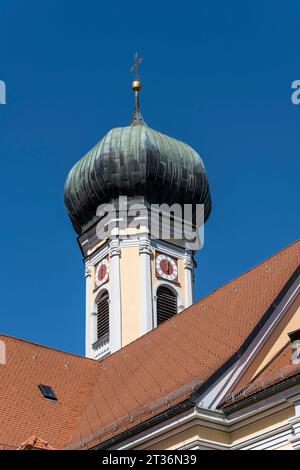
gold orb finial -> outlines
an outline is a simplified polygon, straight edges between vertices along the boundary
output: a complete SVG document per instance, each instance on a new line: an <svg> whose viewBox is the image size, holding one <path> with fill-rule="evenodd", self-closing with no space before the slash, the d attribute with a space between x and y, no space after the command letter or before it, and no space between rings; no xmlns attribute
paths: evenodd
<svg viewBox="0 0 300 470"><path fill-rule="evenodd" d="M134 63L130 69L131 72L134 72L134 80L132 83L132 90L135 92L139 92L141 89L141 83L139 79L138 72L138 66L141 64L142 60L138 53L135 53L134 60L135 58Z"/></svg>
<svg viewBox="0 0 300 470"><path fill-rule="evenodd" d="M134 58L135 58L134 64L133 65L130 69L131 72L134 72L134 79L131 86L135 96L135 109L133 118L131 122L131 125L139 125L144 122L140 112L139 99L139 95L141 88L141 84L138 73L138 67L141 63L142 62L142 58L136 53Z"/></svg>
<svg viewBox="0 0 300 470"><path fill-rule="evenodd" d="M132 89L135 93L137 91L138 93L141 89L141 82L138 80L134 80L132 83Z"/></svg>

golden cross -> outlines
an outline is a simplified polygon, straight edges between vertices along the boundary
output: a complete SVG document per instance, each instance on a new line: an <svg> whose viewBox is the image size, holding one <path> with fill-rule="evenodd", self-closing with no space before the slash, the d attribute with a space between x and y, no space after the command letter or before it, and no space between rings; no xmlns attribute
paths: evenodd
<svg viewBox="0 0 300 470"><path fill-rule="evenodd" d="M142 59L136 51L134 58L135 59L134 63L130 69L129 71L132 72L134 72L136 82L137 81L139 80L138 73L138 66L141 64L142 60Z"/></svg>

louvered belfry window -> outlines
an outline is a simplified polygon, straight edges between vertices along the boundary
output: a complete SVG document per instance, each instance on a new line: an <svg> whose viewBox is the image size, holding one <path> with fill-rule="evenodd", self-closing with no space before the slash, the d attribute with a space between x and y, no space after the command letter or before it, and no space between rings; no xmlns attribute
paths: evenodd
<svg viewBox="0 0 300 470"><path fill-rule="evenodd" d="M97 303L97 340L105 339L109 340L109 295L107 291L104 291L100 297Z"/></svg>
<svg viewBox="0 0 300 470"><path fill-rule="evenodd" d="M177 313L177 295L170 289L164 286L160 286L157 290L157 325L159 325L173 316Z"/></svg>

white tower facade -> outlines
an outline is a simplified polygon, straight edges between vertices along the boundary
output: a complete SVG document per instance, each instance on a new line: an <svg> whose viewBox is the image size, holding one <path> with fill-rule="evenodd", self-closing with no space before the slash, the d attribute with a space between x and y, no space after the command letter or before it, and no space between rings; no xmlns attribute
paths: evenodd
<svg viewBox="0 0 300 470"><path fill-rule="evenodd" d="M153 239L149 230L144 226L134 229L123 225L122 229L114 228L114 234L106 238L104 232L99 241L99 231L97 237L97 226L93 227L82 235L79 240L84 258L86 283L86 356L96 359L100 359L142 336L175 314L190 306L193 302L194 257L193 252L185 247L183 240L171 240ZM103 322L103 311L108 313L108 319L103 330L100 317L101 313ZM104 297L106 308L101 310L101 301Z"/></svg>

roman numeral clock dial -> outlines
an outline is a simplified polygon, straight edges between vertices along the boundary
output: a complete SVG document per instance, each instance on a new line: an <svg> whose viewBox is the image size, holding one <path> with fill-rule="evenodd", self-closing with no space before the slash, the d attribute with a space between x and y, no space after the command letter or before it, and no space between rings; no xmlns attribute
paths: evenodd
<svg viewBox="0 0 300 470"><path fill-rule="evenodd" d="M95 285L95 289L97 289L100 287L109 280L109 257L102 259L98 264L95 269L95 281L94 279Z"/></svg>
<svg viewBox="0 0 300 470"><path fill-rule="evenodd" d="M161 278L171 282L178 282L178 268L177 259L157 252L156 257L156 264L155 262L156 270L156 277Z"/></svg>

